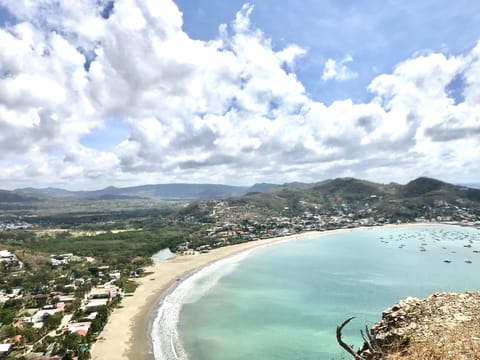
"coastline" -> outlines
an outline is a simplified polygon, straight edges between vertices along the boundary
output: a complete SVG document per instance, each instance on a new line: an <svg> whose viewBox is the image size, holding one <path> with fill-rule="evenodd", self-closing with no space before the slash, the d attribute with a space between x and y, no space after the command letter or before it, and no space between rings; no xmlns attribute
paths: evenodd
<svg viewBox="0 0 480 360"><path fill-rule="evenodd" d="M97 342L92 348L91 354L93 360L127 359L136 360L153 359L150 334L155 312L161 301L183 281L206 266L219 260L233 256L248 250L272 244L310 237L373 229L373 227L356 227L358 228L339 229L324 231L314 231L238 244L215 249L206 254L188 255L178 256L164 262L156 263L147 269L151 274L138 280L139 285L134 294L123 299L120 307L114 310L109 319ZM442 223L412 223L410 224L389 224L381 227L438 226Z"/></svg>

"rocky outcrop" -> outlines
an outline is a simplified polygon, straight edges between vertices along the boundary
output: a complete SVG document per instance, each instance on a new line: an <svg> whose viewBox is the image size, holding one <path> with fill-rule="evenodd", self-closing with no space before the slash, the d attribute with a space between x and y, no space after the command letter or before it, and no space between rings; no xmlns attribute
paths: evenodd
<svg viewBox="0 0 480 360"><path fill-rule="evenodd" d="M436 293L424 299L419 299L410 297L402 300L383 312L381 321L375 324L364 337L366 340L364 345L356 354L356 359L416 359L480 359L480 292L468 292L466 293Z"/></svg>

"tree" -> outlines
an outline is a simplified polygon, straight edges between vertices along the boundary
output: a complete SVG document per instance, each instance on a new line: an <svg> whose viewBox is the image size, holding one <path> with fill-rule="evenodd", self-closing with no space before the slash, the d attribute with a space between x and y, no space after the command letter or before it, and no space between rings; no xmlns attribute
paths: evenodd
<svg viewBox="0 0 480 360"><path fill-rule="evenodd" d="M52 330L57 329L60 324L63 317L63 312L59 312L53 315L47 314L43 317L43 321L44 327L46 327L48 330Z"/></svg>
<svg viewBox="0 0 480 360"><path fill-rule="evenodd" d="M16 311L10 308L3 308L5 309L0 309L0 323L4 325L10 325L13 321L15 317Z"/></svg>

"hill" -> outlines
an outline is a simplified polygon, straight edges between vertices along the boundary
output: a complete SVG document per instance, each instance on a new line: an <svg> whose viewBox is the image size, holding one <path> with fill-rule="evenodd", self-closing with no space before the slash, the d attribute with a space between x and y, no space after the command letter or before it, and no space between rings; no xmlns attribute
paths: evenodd
<svg viewBox="0 0 480 360"><path fill-rule="evenodd" d="M42 197L51 197L55 198L70 197L75 197L75 192L70 191L58 188L54 188L50 187L46 188L37 188L27 187L29 188L15 189L14 191L15 193L22 194L37 196Z"/></svg>
<svg viewBox="0 0 480 360"><path fill-rule="evenodd" d="M266 192L275 189L279 189L277 188L281 185L276 184L264 183L257 183L247 189L247 194L263 192Z"/></svg>
<svg viewBox="0 0 480 360"><path fill-rule="evenodd" d="M444 188L451 188L454 186L438 180L424 177L420 177L410 182L403 187L402 192L404 196L410 197L423 195L437 191L438 191Z"/></svg>
<svg viewBox="0 0 480 360"><path fill-rule="evenodd" d="M30 188L16 189L15 192L19 194L28 194L37 196L59 198L100 199L130 199L149 198L172 199L186 199L190 200L203 199L215 199L222 198L244 194L248 188L242 187L225 185L209 184L155 184L153 185L147 185L119 188L111 186L104 189L92 191L71 191L54 188Z"/></svg>
<svg viewBox="0 0 480 360"><path fill-rule="evenodd" d="M406 197L424 197L428 198L441 197L447 201L454 202L459 199L464 199L472 201L480 201L480 190L463 186L455 185L447 183L434 179L424 177L420 177L410 182L403 187L402 191L402 195Z"/></svg>
<svg viewBox="0 0 480 360"><path fill-rule="evenodd" d="M140 201L151 199L188 201L193 203L179 211L176 215L198 219L213 221L212 213L216 221L239 221L243 219L265 219L273 217L291 217L309 214L320 216L328 214L333 220L336 216L341 223L361 219L372 219L379 222L414 221L418 219L433 219L442 221L459 220L475 221L480 214L480 190L452 184L425 177L420 177L404 185L394 183L383 184L352 178L340 178L314 183L287 183L280 185L263 183L245 187L211 184L158 184L119 188L111 187L94 191L71 191L53 188L37 189L31 188L19 189L14 192L5 192L3 198L10 202L37 199L53 199L57 202L71 201L117 201L121 202ZM218 209L214 209L220 199L227 202ZM201 206L194 201L213 201Z"/></svg>
<svg viewBox="0 0 480 360"><path fill-rule="evenodd" d="M280 185L276 187L263 186L264 192L251 192L245 195L227 198L223 208L212 211L214 204L204 207L201 212L198 204L194 204L182 210L182 214L186 215L190 211L204 219L210 214L214 212L216 221L236 219L266 219L270 217L283 217L302 216L307 213L320 215L327 214L333 217L337 216L347 221L364 218L379 219L380 222L407 221L414 221L419 218L447 221L452 220L475 220L475 214L480 215L480 190L446 183L438 180L423 177L414 180L405 185L393 183L383 184L351 178L339 178L314 184L304 184L297 186ZM262 185L256 188L261 189ZM466 208L471 210L461 210Z"/></svg>
<svg viewBox="0 0 480 360"><path fill-rule="evenodd" d="M390 186L352 178L338 178L324 182L306 185L300 187L283 185L271 190L267 192L249 194L246 196L230 199L235 204L248 204L252 205L275 212L283 212L288 208L289 212L311 210L314 208L341 206L343 204L351 204L370 200L389 195L395 188Z"/></svg>
<svg viewBox="0 0 480 360"><path fill-rule="evenodd" d="M22 203L26 202L39 201L39 199L35 197L22 194L19 194L15 192L6 190L0 190L0 202L3 203Z"/></svg>

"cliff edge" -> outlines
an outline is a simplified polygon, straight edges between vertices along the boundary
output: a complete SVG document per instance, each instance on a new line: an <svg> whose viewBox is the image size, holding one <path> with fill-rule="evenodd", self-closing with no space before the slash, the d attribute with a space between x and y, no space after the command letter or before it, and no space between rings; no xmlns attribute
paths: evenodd
<svg viewBox="0 0 480 360"><path fill-rule="evenodd" d="M355 359L369 360L386 359L390 360L403 359L421 359L456 360L463 359L473 360L480 359L480 292L454 293L446 293L440 292L423 299L411 298L404 299L383 312L381 321L375 324L370 331L364 334L365 344L356 354Z"/></svg>

